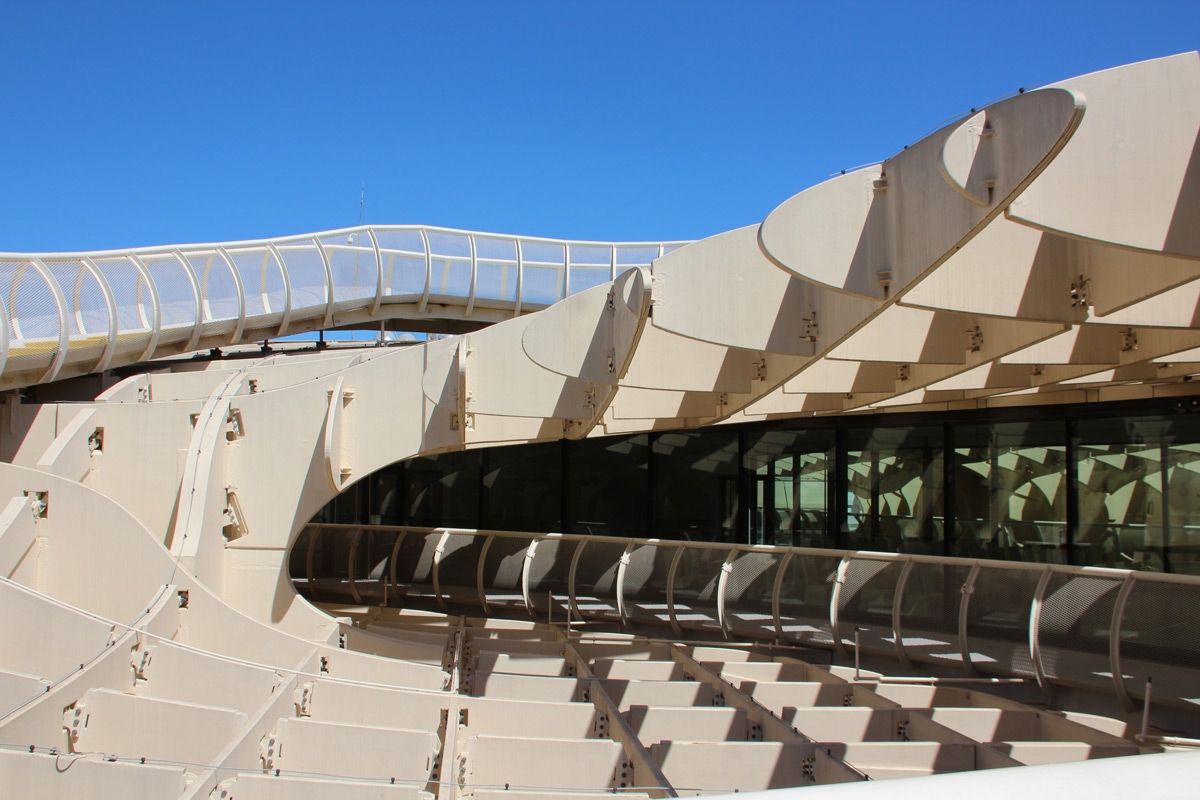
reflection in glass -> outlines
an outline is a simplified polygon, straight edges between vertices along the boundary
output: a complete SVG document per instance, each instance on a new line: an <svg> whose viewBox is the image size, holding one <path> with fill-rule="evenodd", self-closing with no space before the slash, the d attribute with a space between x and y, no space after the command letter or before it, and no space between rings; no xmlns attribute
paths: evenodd
<svg viewBox="0 0 1200 800"><path fill-rule="evenodd" d="M960 425L955 430L954 470L956 526L952 554L964 557L1063 563L1066 555L1067 505L1065 426L1061 420L1049 421Z"/></svg>
<svg viewBox="0 0 1200 800"><path fill-rule="evenodd" d="M482 527L494 530L553 532L562 530L561 490L562 486L562 445L559 441L522 446L494 448L485 451L482 481L483 513Z"/></svg>
<svg viewBox="0 0 1200 800"><path fill-rule="evenodd" d="M828 523L829 471L834 459L834 438L831 430L796 431L782 430L758 432L748 435L743 466L749 474L749 542L753 544L770 544L783 546L836 547L836 541L830 537Z"/></svg>
<svg viewBox="0 0 1200 800"><path fill-rule="evenodd" d="M733 431L722 430L700 433L664 433L655 438L652 448L654 486L653 527L656 538L734 542L737 514L737 469L738 435Z"/></svg>
<svg viewBox="0 0 1200 800"><path fill-rule="evenodd" d="M848 492L845 530L849 549L930 554L940 554L943 549L943 459L941 426L850 429L847 439L846 471Z"/></svg>
<svg viewBox="0 0 1200 800"><path fill-rule="evenodd" d="M573 442L567 451L567 470L570 478L566 492L568 532L613 536L647 537L648 457L648 435L642 434L628 437L604 437Z"/></svg>
<svg viewBox="0 0 1200 800"><path fill-rule="evenodd" d="M479 518L480 451L466 451L412 459L406 465L406 524L433 527L477 527Z"/></svg>

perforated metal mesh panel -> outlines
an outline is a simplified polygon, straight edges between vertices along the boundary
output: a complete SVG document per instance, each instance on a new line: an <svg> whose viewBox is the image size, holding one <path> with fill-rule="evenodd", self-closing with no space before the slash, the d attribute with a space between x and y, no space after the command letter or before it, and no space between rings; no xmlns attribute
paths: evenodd
<svg viewBox="0 0 1200 800"><path fill-rule="evenodd" d="M774 631L773 596L775 580L783 556L779 553L757 552L743 552L733 561L725 590L725 610L729 627L732 631L759 638L769 638Z"/></svg>
<svg viewBox="0 0 1200 800"><path fill-rule="evenodd" d="M627 613L635 621L640 620L668 626L670 621L667 603L667 581L670 564L676 552L676 547L655 544L638 546L631 554L624 581L624 595Z"/></svg>
<svg viewBox="0 0 1200 800"><path fill-rule="evenodd" d="M935 663L962 663L962 658L958 637L958 623L962 598L962 589L970 570L968 565L915 562L909 574L901 604L901 628L905 653L911 660Z"/></svg>
<svg viewBox="0 0 1200 800"><path fill-rule="evenodd" d="M889 652L894 650L892 623L892 612L897 581L902 568L901 562L877 560L855 557L847 565L845 582L839 597L839 633L844 644L854 644L855 628L861 628L859 642L864 649Z"/></svg>
<svg viewBox="0 0 1200 800"><path fill-rule="evenodd" d="M968 621L968 640L972 665L979 670L1034 677L1029 646L1029 624L1032 602L1041 572L985 567L979 571L969 604Z"/></svg>
<svg viewBox="0 0 1200 800"><path fill-rule="evenodd" d="M289 277L292 293L293 319L297 320L315 316L324 312L327 303L326 278L323 260L315 245L304 243L294 243L281 246L279 250Z"/></svg>
<svg viewBox="0 0 1200 800"><path fill-rule="evenodd" d="M585 543L585 548L577 566L575 582L576 601L581 614L586 617L620 618L616 597L617 575L620 560L626 546L624 541L610 541L590 540Z"/></svg>
<svg viewBox="0 0 1200 800"><path fill-rule="evenodd" d="M443 545L444 549L439 561L438 571L439 587L442 595L450 603L479 606L477 567L486 537L466 534L450 534Z"/></svg>
<svg viewBox="0 0 1200 800"><path fill-rule="evenodd" d="M492 540L484 560L483 587L489 606L524 607L524 598L522 592L522 574L530 539L496 536Z"/></svg>
<svg viewBox="0 0 1200 800"><path fill-rule="evenodd" d="M320 241L328 258L333 279L335 303L341 303L375 296L378 268L374 250L366 231L347 234L321 237Z"/></svg>
<svg viewBox="0 0 1200 800"><path fill-rule="evenodd" d="M830 604L841 557L834 555L819 555L797 552L787 565L781 588L780 602L781 608L781 623L785 637L790 641L800 644L832 644L834 640L830 624Z"/></svg>
<svg viewBox="0 0 1200 800"><path fill-rule="evenodd" d="M1200 704L1200 681L1197 677L1200 666L1200 594L1194 587L1182 584L1144 580L1138 580L1125 607L1121 632L1121 668L1128 693L1135 697L1144 697L1146 678L1153 677L1153 702L1176 702L1194 707Z"/></svg>
<svg viewBox="0 0 1200 800"><path fill-rule="evenodd" d="M578 540L564 540L556 538L546 538L539 540L529 572L530 597L535 608L544 613L548 609L551 595L554 601L554 608L551 613L561 619L569 600L569 573L571 561L575 551L579 544Z"/></svg>
<svg viewBox="0 0 1200 800"><path fill-rule="evenodd" d="M684 551L677 568L674 580L673 600L677 622L683 627L704 630L720 630L717 602L718 584L722 566L728 554L728 550L715 548L689 548Z"/></svg>
<svg viewBox="0 0 1200 800"><path fill-rule="evenodd" d="M194 254L188 253L186 257L196 273L201 287L202 308L206 322L221 323L206 326L206 334L217 335L234 332L239 313L238 293L231 268L219 254L213 253Z"/></svg>
<svg viewBox="0 0 1200 800"><path fill-rule="evenodd" d="M1112 685L1109 651L1109 635L1116 598L1122 583L1122 579L1074 575L1058 573L1052 576L1046 590L1042 606L1038 634L1043 669L1046 677L1057 681L1105 688Z"/></svg>
<svg viewBox="0 0 1200 800"><path fill-rule="evenodd" d="M442 535L438 533L410 533L403 538L396 560L395 587L399 592L412 597L432 598L434 594L432 577L433 561L436 547Z"/></svg>
<svg viewBox="0 0 1200 800"><path fill-rule="evenodd" d="M143 259L159 297L161 322L164 329L184 327L191 328L196 322L196 299L190 279L180 262L172 256ZM186 335L190 338L190 329Z"/></svg>

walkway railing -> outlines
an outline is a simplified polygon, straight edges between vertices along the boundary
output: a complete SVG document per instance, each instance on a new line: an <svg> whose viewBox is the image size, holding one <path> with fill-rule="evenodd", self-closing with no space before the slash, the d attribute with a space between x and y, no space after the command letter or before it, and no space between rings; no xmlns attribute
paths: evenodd
<svg viewBox="0 0 1200 800"><path fill-rule="evenodd" d="M278 337L352 322L420 315L487 322L547 306L566 296L609 281L628 268L643 266L686 242L610 243L545 239L416 226L363 226L328 232L240 242L155 247L87 253L0 254L0 305L8 324L0 325L0 378L9 386L52 381L61 374L79 374L200 348Z"/></svg>
<svg viewBox="0 0 1200 800"><path fill-rule="evenodd" d="M959 666L965 673L1030 678L1044 687L1060 684L1111 693L1130 711L1152 676L1154 701L1194 708L1200 693L1200 577L1109 569L883 553L569 535L432 528L314 524L306 527L292 552L292 576L302 593L319 600L436 604L446 611L474 606L487 615L561 616L567 608L577 620L600 619L627 626L659 626L680 635L687 628L729 638L831 648L846 657L858 642L863 651L893 656L906 668L914 662Z"/></svg>

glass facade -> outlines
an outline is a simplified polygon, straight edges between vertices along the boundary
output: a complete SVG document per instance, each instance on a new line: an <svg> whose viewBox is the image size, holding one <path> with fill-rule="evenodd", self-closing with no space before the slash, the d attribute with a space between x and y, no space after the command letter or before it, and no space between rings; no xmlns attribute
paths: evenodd
<svg viewBox="0 0 1200 800"><path fill-rule="evenodd" d="M1164 400L1131 404L1096 404L913 415L867 415L792 420L465 451L412 459L386 468L351 487L316 516L315 522L475 528L882 551L1112 567L1200 574L1200 413L1191 401Z"/></svg>

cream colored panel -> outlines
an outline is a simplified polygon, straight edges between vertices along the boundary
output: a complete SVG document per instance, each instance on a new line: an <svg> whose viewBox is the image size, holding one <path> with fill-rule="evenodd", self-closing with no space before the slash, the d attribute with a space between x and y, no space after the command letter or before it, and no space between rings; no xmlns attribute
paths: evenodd
<svg viewBox="0 0 1200 800"><path fill-rule="evenodd" d="M1011 204L1009 215L1029 224L1067 234L1132 247L1200 258L1200 231L1194 223L1200 210L1200 179L1195 148L1200 127L1200 57L1194 52L1120 67L1075 78L1053 85L1086 95L1088 112L1068 147L1058 154L1042 175Z"/></svg>

